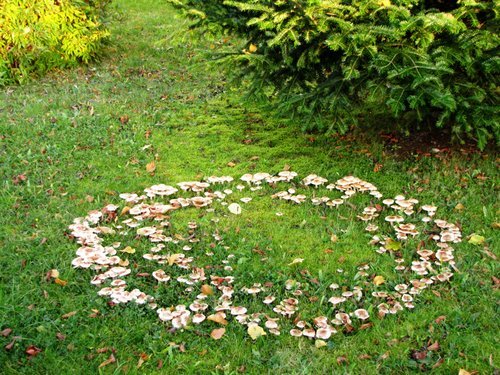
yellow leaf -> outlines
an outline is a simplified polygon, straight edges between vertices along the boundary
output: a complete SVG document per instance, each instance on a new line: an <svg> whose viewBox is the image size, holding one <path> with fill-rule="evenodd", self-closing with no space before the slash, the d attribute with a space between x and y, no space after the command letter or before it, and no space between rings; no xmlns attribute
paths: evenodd
<svg viewBox="0 0 500 375"><path fill-rule="evenodd" d="M319 339L315 341L315 347L319 349L319 348L327 346L327 343L323 340L319 340Z"/></svg>
<svg viewBox="0 0 500 375"><path fill-rule="evenodd" d="M125 206L122 210L120 215L122 216L126 214L130 211L130 207L129 206Z"/></svg>
<svg viewBox="0 0 500 375"><path fill-rule="evenodd" d="M67 281L57 278L55 278L54 282L59 285L64 286L67 284Z"/></svg>
<svg viewBox="0 0 500 375"><path fill-rule="evenodd" d="M257 50L257 46L253 44L250 44L248 49L250 53L255 53Z"/></svg>
<svg viewBox="0 0 500 375"><path fill-rule="evenodd" d="M476 234L472 234L469 239L468 243L470 243L474 245L483 245L485 241L485 238L482 236Z"/></svg>
<svg viewBox="0 0 500 375"><path fill-rule="evenodd" d="M292 262L288 264L290 266L296 264L301 263L305 260L301 258L295 258Z"/></svg>
<svg viewBox="0 0 500 375"><path fill-rule="evenodd" d="M151 162L146 165L146 171L149 173L153 173L156 169L156 165L154 161Z"/></svg>
<svg viewBox="0 0 500 375"><path fill-rule="evenodd" d="M121 252L122 252L130 254L134 254L136 251L135 249L129 246L128 246L121 250Z"/></svg>
<svg viewBox="0 0 500 375"><path fill-rule="evenodd" d="M53 278L58 278L59 276L59 271L57 269L54 269L50 270L50 277Z"/></svg>
<svg viewBox="0 0 500 375"><path fill-rule="evenodd" d="M471 375L471 373L463 369L460 369L458 374L461 375Z"/></svg>
<svg viewBox="0 0 500 375"><path fill-rule="evenodd" d="M173 254L168 257L168 263L171 267L183 254Z"/></svg>
<svg viewBox="0 0 500 375"><path fill-rule="evenodd" d="M247 331L250 337L254 340L261 336L266 335L266 333L263 328L256 324L253 324L248 326L248 330Z"/></svg>
<svg viewBox="0 0 500 375"><path fill-rule="evenodd" d="M214 340L219 340L225 333L225 328L218 328L213 330L210 335Z"/></svg>
<svg viewBox="0 0 500 375"><path fill-rule="evenodd" d="M373 279L373 283L378 286L379 285L381 285L385 283L385 280L383 276L377 276Z"/></svg>
<svg viewBox="0 0 500 375"><path fill-rule="evenodd" d="M213 288L209 285L208 284L204 284L203 286L202 284L201 290L202 294L209 296L214 294Z"/></svg>
<svg viewBox="0 0 500 375"><path fill-rule="evenodd" d="M336 243L338 240L338 236L334 234L332 234L330 238L331 240L331 242Z"/></svg>

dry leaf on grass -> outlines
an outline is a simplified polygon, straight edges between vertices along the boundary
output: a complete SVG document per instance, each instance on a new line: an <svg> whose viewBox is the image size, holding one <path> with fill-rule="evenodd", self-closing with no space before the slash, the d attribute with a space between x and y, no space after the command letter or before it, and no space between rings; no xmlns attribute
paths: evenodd
<svg viewBox="0 0 500 375"><path fill-rule="evenodd" d="M226 329L224 328L218 328L213 330L210 335L214 340L219 340L225 333Z"/></svg>

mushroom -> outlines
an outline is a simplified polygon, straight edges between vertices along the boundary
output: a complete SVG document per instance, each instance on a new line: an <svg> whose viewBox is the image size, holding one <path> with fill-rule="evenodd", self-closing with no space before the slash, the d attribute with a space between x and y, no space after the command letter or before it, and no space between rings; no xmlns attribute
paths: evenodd
<svg viewBox="0 0 500 375"><path fill-rule="evenodd" d="M363 309L358 309L354 311L354 315L359 319L361 320L365 320L369 318L369 314L367 310Z"/></svg>

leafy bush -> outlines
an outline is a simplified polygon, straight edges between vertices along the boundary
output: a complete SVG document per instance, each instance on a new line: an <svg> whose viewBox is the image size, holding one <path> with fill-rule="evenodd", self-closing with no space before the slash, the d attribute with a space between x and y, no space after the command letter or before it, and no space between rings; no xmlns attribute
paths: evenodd
<svg viewBox="0 0 500 375"><path fill-rule="evenodd" d="M498 0L275 0L224 1L220 0L168 0L197 20L195 25L211 29L217 28L244 38L246 44L226 58L237 64L242 75L251 79L254 92L264 92L271 86L273 96L279 96L286 110L306 109L312 113L332 113L333 121L327 130L344 131L357 122L361 114L371 117L381 113L390 115L394 123L408 131L413 124L425 124L448 129L458 138L464 135L474 138L482 148L492 138L499 142L498 96L499 70Z"/></svg>
<svg viewBox="0 0 500 375"><path fill-rule="evenodd" d="M104 9L109 1L103 0L90 0L86 1L68 0L0 0L0 85L16 82L21 82L36 74L40 74L52 68L72 66L80 62L87 63L96 56L103 41L109 34L102 24L101 19Z"/></svg>

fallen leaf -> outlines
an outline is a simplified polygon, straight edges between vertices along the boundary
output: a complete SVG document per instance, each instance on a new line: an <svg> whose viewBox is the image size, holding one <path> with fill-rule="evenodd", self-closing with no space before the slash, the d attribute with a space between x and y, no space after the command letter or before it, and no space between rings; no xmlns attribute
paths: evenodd
<svg viewBox="0 0 500 375"><path fill-rule="evenodd" d="M228 167L232 167L231 168L236 166L236 163L235 163L231 161L232 162L228 162L227 165Z"/></svg>
<svg viewBox="0 0 500 375"><path fill-rule="evenodd" d="M376 163L373 170L375 173L379 172L383 167L383 165L379 163Z"/></svg>
<svg viewBox="0 0 500 375"><path fill-rule="evenodd" d="M401 243L394 240L390 238L388 238L385 242L385 243L384 247L388 250L396 251L400 250L402 246Z"/></svg>
<svg viewBox="0 0 500 375"><path fill-rule="evenodd" d="M120 214L120 216L124 216L125 215L130 211L131 207L127 206L125 206L122 210Z"/></svg>
<svg viewBox="0 0 500 375"><path fill-rule="evenodd" d="M53 278L58 278L59 276L59 271L57 269L54 269L50 270L50 277Z"/></svg>
<svg viewBox="0 0 500 375"><path fill-rule="evenodd" d="M248 51L251 53L255 53L257 50L257 46L251 43L248 48Z"/></svg>
<svg viewBox="0 0 500 375"><path fill-rule="evenodd" d="M5 345L4 348L7 351L13 350L11 349L13 348L16 341L16 338L14 338L11 342Z"/></svg>
<svg viewBox="0 0 500 375"><path fill-rule="evenodd" d="M338 242L338 236L334 234L332 234L330 238L331 242L335 243Z"/></svg>
<svg viewBox="0 0 500 375"><path fill-rule="evenodd" d="M430 351L435 351L439 350L439 346L440 348L438 341L435 342L426 348Z"/></svg>
<svg viewBox="0 0 500 375"><path fill-rule="evenodd" d="M130 254L134 254L136 251L135 249L129 246L125 247L125 248L121 250L121 252Z"/></svg>
<svg viewBox="0 0 500 375"><path fill-rule="evenodd" d="M57 278L53 281L57 284L61 286L63 286L67 285L67 281Z"/></svg>
<svg viewBox="0 0 500 375"><path fill-rule="evenodd" d="M301 258L295 258L292 262L288 264L290 266L296 264L302 263L305 260Z"/></svg>
<svg viewBox="0 0 500 375"><path fill-rule="evenodd" d="M385 283L385 281L384 277L379 275L380 276L376 276L373 280L373 283L378 286L381 285Z"/></svg>
<svg viewBox="0 0 500 375"><path fill-rule="evenodd" d="M156 166L155 161L152 161L146 165L146 170L148 173L152 173L156 170Z"/></svg>
<svg viewBox="0 0 500 375"><path fill-rule="evenodd" d="M315 341L315 347L319 349L319 348L327 346L327 343L323 340L318 339L318 340Z"/></svg>
<svg viewBox="0 0 500 375"><path fill-rule="evenodd" d="M256 324L249 325L247 332L253 340L256 340L258 337L266 335L266 333L263 328Z"/></svg>
<svg viewBox="0 0 500 375"><path fill-rule="evenodd" d="M225 333L225 328L218 328L213 330L210 335L214 340L219 340Z"/></svg>
<svg viewBox="0 0 500 375"><path fill-rule="evenodd" d="M241 214L241 212L242 210L240 205L236 203L233 203L228 206L228 210L233 214L237 215Z"/></svg>
<svg viewBox="0 0 500 375"><path fill-rule="evenodd" d="M439 324L442 322L446 320L446 316L442 315L438 317L435 320L436 323Z"/></svg>
<svg viewBox="0 0 500 375"><path fill-rule="evenodd" d="M391 352L387 351L378 358L384 360L387 359L389 357L390 353Z"/></svg>
<svg viewBox="0 0 500 375"><path fill-rule="evenodd" d="M458 211L462 211L466 208L465 207L462 203L458 203L455 207L454 209Z"/></svg>
<svg viewBox="0 0 500 375"><path fill-rule="evenodd" d="M207 296L215 294L214 293L213 289L210 285L206 284L203 284L201 288L202 295L203 294Z"/></svg>
<svg viewBox="0 0 500 375"><path fill-rule="evenodd" d="M464 369L460 369L458 375L470 375L472 374Z"/></svg>
<svg viewBox="0 0 500 375"><path fill-rule="evenodd" d="M360 330L364 330L369 328L373 326L373 323L369 322L370 323L365 323L360 326L359 329Z"/></svg>
<svg viewBox="0 0 500 375"><path fill-rule="evenodd" d="M69 312L61 316L61 318L66 319L67 319L75 315L76 315L77 311L72 311L70 312Z"/></svg>
<svg viewBox="0 0 500 375"><path fill-rule="evenodd" d="M111 354L109 358L101 363L98 367L99 368L100 368L104 367L108 365L116 362L116 360L113 354Z"/></svg>
<svg viewBox="0 0 500 375"><path fill-rule="evenodd" d="M59 332L56 333L56 338L61 341L64 341L66 337L66 336Z"/></svg>
<svg viewBox="0 0 500 375"><path fill-rule="evenodd" d="M33 345L30 345L25 351L26 354L30 357L34 357L38 355L42 350L39 348Z"/></svg>
<svg viewBox="0 0 500 375"><path fill-rule="evenodd" d="M173 254L168 257L168 263L171 267L183 254Z"/></svg>
<svg viewBox="0 0 500 375"><path fill-rule="evenodd" d="M340 356L338 357L337 358L337 364L339 365L348 364L348 359L344 356Z"/></svg>
<svg viewBox="0 0 500 375"><path fill-rule="evenodd" d="M469 239L468 243L475 245L483 245L485 241L485 238L482 236L476 234L472 234Z"/></svg>
<svg viewBox="0 0 500 375"><path fill-rule="evenodd" d="M432 367L432 369L438 368L440 366L444 363L444 358L440 358Z"/></svg>
<svg viewBox="0 0 500 375"><path fill-rule="evenodd" d="M12 329L10 328L6 328L1 331L0 330L0 335L4 337L8 337L12 332Z"/></svg>
<svg viewBox="0 0 500 375"><path fill-rule="evenodd" d="M207 319L208 320L224 325L227 325L228 323L228 322L220 312L213 314L208 316Z"/></svg>
<svg viewBox="0 0 500 375"><path fill-rule="evenodd" d="M143 353L141 353L139 358L138 363L136 367L138 370L143 364L143 363L149 359L149 356L147 354Z"/></svg>

